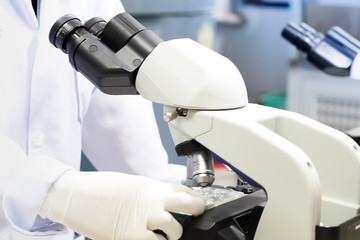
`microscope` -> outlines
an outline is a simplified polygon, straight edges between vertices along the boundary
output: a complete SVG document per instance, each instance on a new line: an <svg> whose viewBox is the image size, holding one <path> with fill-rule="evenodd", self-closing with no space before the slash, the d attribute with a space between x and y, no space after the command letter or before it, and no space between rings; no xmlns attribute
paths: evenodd
<svg viewBox="0 0 360 240"><path fill-rule="evenodd" d="M181 239L254 240L352 240L360 239L360 147L349 137L343 133L296 113L248 103L246 87L239 71L231 61L215 52L189 39L180 39L164 41L151 31L145 28L127 13L121 13L107 22L98 17L91 19L84 24L74 15L65 15L54 24L49 35L50 42L69 56L69 60L73 67L85 76L105 94L139 94L147 99L164 105L164 120L168 122L178 155L187 155L188 174L186 183L189 187L207 189L212 185L214 178L213 158L227 165L243 179L255 186L258 190L205 211L203 215L195 217L173 213L185 230Z"/></svg>
<svg viewBox="0 0 360 240"><path fill-rule="evenodd" d="M334 26L324 35L323 33L319 32L309 25L303 22L299 24L289 22L284 28L281 35L300 50L305 53L308 61L327 74L335 76L349 76L354 79L360 79L360 55L358 54L360 50L360 42L348 33L338 26Z"/></svg>
<svg viewBox="0 0 360 240"><path fill-rule="evenodd" d="M305 54L307 60L320 70L329 75L340 77L349 77L355 80L360 80L360 41L355 38L344 30L338 26L331 27L325 35L304 22L297 24L293 22L289 22L284 28L282 32L282 36L299 50ZM346 133L358 143L356 144L360 144L360 127L355 127L346 131Z"/></svg>

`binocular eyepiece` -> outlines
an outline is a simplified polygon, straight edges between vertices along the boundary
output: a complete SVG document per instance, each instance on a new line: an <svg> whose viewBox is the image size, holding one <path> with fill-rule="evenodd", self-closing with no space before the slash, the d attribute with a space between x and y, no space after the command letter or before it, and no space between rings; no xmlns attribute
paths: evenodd
<svg viewBox="0 0 360 240"><path fill-rule="evenodd" d="M66 44L68 40L68 38L72 36L76 31L82 28L86 29L84 25L81 22L75 15L69 14L64 16L55 22L55 23L52 27L49 34L49 41L56 47L62 50L66 53L67 53L66 48Z"/></svg>
<svg viewBox="0 0 360 240"><path fill-rule="evenodd" d="M134 36L146 28L142 25L129 14L123 13L116 16L107 23L102 17L93 17L84 24L73 14L67 14L56 21L50 31L49 36L49 41L56 47L66 52L66 43L72 38L78 38L86 33L90 33L98 38L115 52L119 50Z"/></svg>
<svg viewBox="0 0 360 240"><path fill-rule="evenodd" d="M87 78L104 93L116 95L130 95L137 94L135 83L137 73L140 66L145 59L159 43L164 41L154 33L143 26L129 14L125 13L121 13L114 17L108 22L99 17L92 18L83 24L80 19L71 14L66 15L57 20L52 27L49 34L49 40L55 47L60 49L65 53L69 55L69 60L73 67Z"/></svg>
<svg viewBox="0 0 360 240"><path fill-rule="evenodd" d="M299 25L291 22L286 25L282 32L282 36L291 43L295 45L298 49L306 53L307 53L319 42L324 38L324 35L320 32L318 32L314 29L308 25L304 23L302 23Z"/></svg>
<svg viewBox="0 0 360 240"><path fill-rule="evenodd" d="M305 23L301 23L300 25L290 22L285 27L282 32L282 36L291 43L306 54L309 61L321 70L328 74L338 76L348 76L353 62L360 50L360 42L354 38L349 34L339 27L334 26L325 35L317 31Z"/></svg>

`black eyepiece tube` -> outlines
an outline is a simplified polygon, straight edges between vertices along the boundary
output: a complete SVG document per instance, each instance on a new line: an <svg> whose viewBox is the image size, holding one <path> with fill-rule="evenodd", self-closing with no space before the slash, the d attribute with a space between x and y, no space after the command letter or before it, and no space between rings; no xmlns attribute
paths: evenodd
<svg viewBox="0 0 360 240"><path fill-rule="evenodd" d="M141 31L145 30L145 27L141 24L128 13L123 13L117 15L110 20L104 29L101 38L102 42L103 42L115 52L119 51L119 50L129 42L132 37Z"/></svg>
<svg viewBox="0 0 360 240"><path fill-rule="evenodd" d="M297 47L300 50L306 52L304 53L308 53L314 45L315 44L309 36L307 36L306 30L294 23L291 22L287 24L287 26L283 29L282 34L282 36Z"/></svg>
<svg viewBox="0 0 360 240"><path fill-rule="evenodd" d="M85 23L85 25L89 32L98 37L100 37L107 23L103 18L99 17L95 17L90 19Z"/></svg>
<svg viewBox="0 0 360 240"><path fill-rule="evenodd" d="M314 35L315 36L318 32L313 28L307 24L303 22L298 25L303 29L310 34Z"/></svg>
<svg viewBox="0 0 360 240"><path fill-rule="evenodd" d="M72 36L74 32L80 28L86 28L76 16L71 14L67 14L62 17L55 22L50 31L49 36L49 41L56 47L60 49L64 52L67 53L66 46L67 40Z"/></svg>

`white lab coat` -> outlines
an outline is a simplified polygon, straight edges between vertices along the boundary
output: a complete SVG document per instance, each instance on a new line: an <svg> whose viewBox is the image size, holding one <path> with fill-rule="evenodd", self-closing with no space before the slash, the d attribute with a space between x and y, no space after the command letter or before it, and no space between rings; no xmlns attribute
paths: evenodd
<svg viewBox="0 0 360 240"><path fill-rule="evenodd" d="M56 161L27 167L26 174L14 180L5 176L12 169L3 162L10 161L16 164L16 158L5 148L0 145L0 153L9 159L1 159L0 184L0 198L2 205L0 209L0 240L26 240L35 239L44 240L57 239L66 240L75 238L72 231L56 224L44 232L43 226L49 222L36 217L47 190L55 180L69 168L79 169L82 149L98 170L110 170L133 174L145 175L160 180L179 181L186 174L183 166L168 165L167 155L161 144L151 104L140 96L111 96L103 94L86 79L74 71L68 61L67 56L49 43L48 34L53 23L62 16L71 12L83 20L96 16L102 16L106 21L123 10L119 0L41 0L39 4L41 11L36 19L30 0L2 0L0 7L0 134L16 142L28 156L46 155L56 159ZM40 226L40 230L33 229Z"/></svg>

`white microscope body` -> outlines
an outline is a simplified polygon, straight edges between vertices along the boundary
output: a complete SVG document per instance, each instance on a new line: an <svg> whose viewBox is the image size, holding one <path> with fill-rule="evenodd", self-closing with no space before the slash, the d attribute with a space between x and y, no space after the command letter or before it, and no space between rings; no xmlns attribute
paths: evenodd
<svg viewBox="0 0 360 240"><path fill-rule="evenodd" d="M160 43L145 60L139 70L136 80L136 88L142 96L152 101L164 104L164 113L172 117L168 119L172 136L176 145L191 140L195 140L220 157L236 171L241 172L255 181L265 189L267 196L267 203L259 223L254 240L315 240L315 230L318 225L336 226L356 216L360 210L360 148L351 138L340 132L301 115L291 112L248 103L246 89L241 75L235 66L226 58L188 39L179 39ZM178 109L187 109L187 114L175 117ZM359 69L354 70L360 79ZM360 223L353 230L360 228Z"/></svg>

